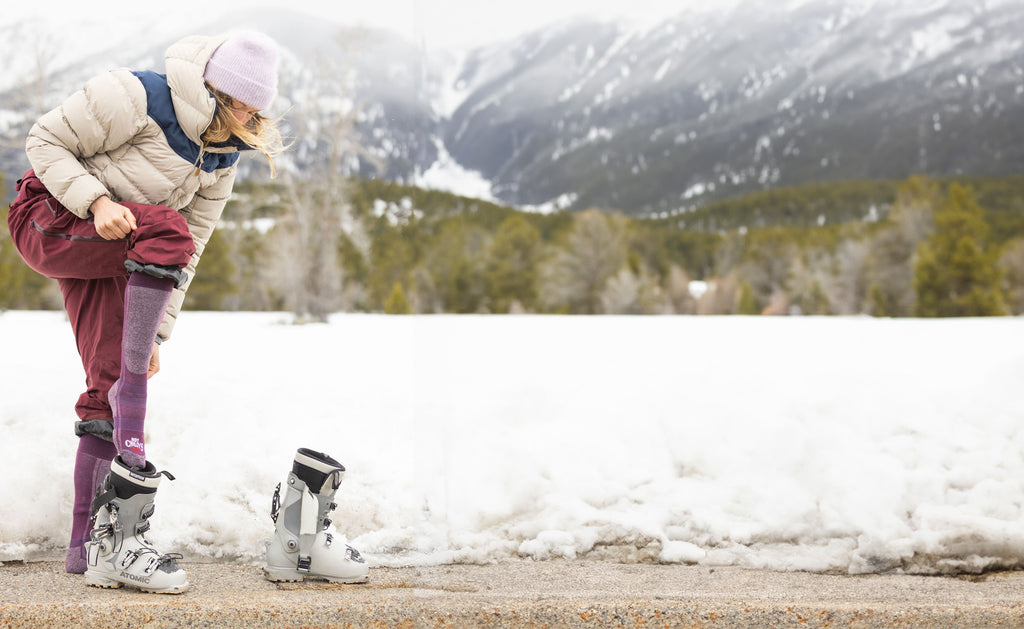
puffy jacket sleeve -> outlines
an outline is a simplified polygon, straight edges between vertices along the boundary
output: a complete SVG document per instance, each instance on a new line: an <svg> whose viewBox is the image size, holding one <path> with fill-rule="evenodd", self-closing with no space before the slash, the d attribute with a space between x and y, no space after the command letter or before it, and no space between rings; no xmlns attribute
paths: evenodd
<svg viewBox="0 0 1024 629"><path fill-rule="evenodd" d="M30 131L26 143L27 157L36 174L50 193L68 209L81 218L88 218L90 205L98 198L110 194L103 184L85 169L80 159L111 151L128 143L145 127L147 120L145 91L140 82L127 70L114 70L95 77L60 106L41 117Z"/></svg>
<svg viewBox="0 0 1024 629"><path fill-rule="evenodd" d="M214 184L201 189L187 206L179 211L186 219L194 241L196 250L185 270L188 276L188 280L183 287L174 291L164 319L158 330L158 339L162 341L169 339L189 286L195 275L198 262L218 222L232 190L238 166L233 166L224 170Z"/></svg>

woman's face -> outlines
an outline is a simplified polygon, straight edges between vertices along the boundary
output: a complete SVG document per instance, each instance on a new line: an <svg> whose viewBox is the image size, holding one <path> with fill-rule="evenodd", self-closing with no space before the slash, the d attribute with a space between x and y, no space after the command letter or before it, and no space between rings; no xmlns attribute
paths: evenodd
<svg viewBox="0 0 1024 629"><path fill-rule="evenodd" d="M247 124L252 118L254 116L259 113L259 109L251 107L232 98L229 108L236 119L243 124Z"/></svg>

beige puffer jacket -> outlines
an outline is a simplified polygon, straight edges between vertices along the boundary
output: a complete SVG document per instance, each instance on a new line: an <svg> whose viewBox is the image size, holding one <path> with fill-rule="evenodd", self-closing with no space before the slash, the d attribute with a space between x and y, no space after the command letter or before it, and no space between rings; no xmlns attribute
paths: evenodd
<svg viewBox="0 0 1024 629"><path fill-rule="evenodd" d="M93 78L84 87L56 109L44 115L31 129L26 144L27 156L37 176L56 199L77 216L88 219L91 203L104 194L114 200L172 207L186 217L197 250L186 269L190 281L175 291L157 338L164 341L169 337L195 268L230 195L237 170L237 147L202 145L201 136L211 122L217 105L202 81L206 63L225 37L192 36L175 43L166 51L166 82L159 74L117 69Z"/></svg>

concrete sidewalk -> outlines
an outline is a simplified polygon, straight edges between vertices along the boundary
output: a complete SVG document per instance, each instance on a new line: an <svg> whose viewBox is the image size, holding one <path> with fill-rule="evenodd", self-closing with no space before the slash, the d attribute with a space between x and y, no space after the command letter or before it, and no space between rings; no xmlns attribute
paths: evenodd
<svg viewBox="0 0 1024 629"><path fill-rule="evenodd" d="M691 566L627 565L582 561L574 562L516 562L478 566L459 565L418 568L374 568L368 585L275 584L265 580L259 567L228 564L182 564L190 574L191 590L181 595L144 594L132 589L109 590L86 587L81 576L64 574L62 562L9 563L0 568L0 627L247 627L751 627L1024 627L1024 572L1002 572L968 578L894 576L850 576L773 572Z"/></svg>

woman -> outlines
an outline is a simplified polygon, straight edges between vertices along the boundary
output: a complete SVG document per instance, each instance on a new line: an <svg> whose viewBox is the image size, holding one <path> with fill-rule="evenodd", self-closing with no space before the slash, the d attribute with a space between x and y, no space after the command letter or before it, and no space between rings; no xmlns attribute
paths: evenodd
<svg viewBox="0 0 1024 629"><path fill-rule="evenodd" d="M87 583L103 587L138 586L147 591L180 592L189 586L173 555L160 554L143 538L160 474L146 458L143 434L148 379L159 370L159 344L168 339L197 263L232 190L240 150L257 149L269 159L282 147L275 123L259 114L275 99L278 49L272 40L256 32L217 37L191 36L172 45L166 52L166 75L117 69L94 78L59 107L43 116L29 132L25 150L32 168L18 183L8 223L17 249L31 267L59 283L86 374L87 389L77 402L79 446L75 466L75 502L66 571L86 574Z"/></svg>

